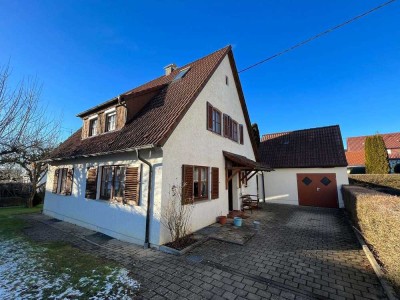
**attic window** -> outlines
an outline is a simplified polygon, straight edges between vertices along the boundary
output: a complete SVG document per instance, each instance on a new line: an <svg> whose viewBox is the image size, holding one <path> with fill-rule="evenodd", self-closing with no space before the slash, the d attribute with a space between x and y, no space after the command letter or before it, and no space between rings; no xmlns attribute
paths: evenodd
<svg viewBox="0 0 400 300"><path fill-rule="evenodd" d="M229 77L227 76L225 76L225 82L228 87L229 84Z"/></svg>
<svg viewBox="0 0 400 300"><path fill-rule="evenodd" d="M181 70L180 71L175 77L173 81L176 81L184 77L186 74L190 69L190 67L186 68Z"/></svg>

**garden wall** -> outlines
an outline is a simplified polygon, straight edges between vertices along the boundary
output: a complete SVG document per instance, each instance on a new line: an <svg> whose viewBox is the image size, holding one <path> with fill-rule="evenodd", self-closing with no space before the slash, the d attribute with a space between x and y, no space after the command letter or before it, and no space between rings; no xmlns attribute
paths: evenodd
<svg viewBox="0 0 400 300"><path fill-rule="evenodd" d="M378 259L384 266L388 278L394 285L398 293L400 292L400 197L392 196L362 187L356 186L343 186L342 191L345 207L345 209L349 212L354 223L362 233L367 242Z"/></svg>

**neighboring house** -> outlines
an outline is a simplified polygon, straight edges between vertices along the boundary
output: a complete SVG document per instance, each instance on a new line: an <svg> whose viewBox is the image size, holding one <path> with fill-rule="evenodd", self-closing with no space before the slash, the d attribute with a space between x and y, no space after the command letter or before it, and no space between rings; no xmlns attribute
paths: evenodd
<svg viewBox="0 0 400 300"><path fill-rule="evenodd" d="M273 168L274 172L264 174L264 180L261 180L260 185L264 185L265 197L266 202L325 207L343 207L343 202L340 190L343 184L348 184L348 178L346 170L347 166L341 134L339 126L332 126L262 135L259 152L261 162Z"/></svg>
<svg viewBox="0 0 400 300"><path fill-rule="evenodd" d="M258 171L268 171L268 167L256 163L257 150L253 140L249 117L231 48L230 46L179 68L172 64L165 68L165 75L79 114L83 124L82 128L65 141L51 154L44 206L44 214L98 231L122 240L156 247L170 241L168 232L159 219L168 201L173 186L185 185L182 190L184 203L194 202L190 228L194 231L216 222L216 217L241 208L240 193L257 194L256 180L246 181Z"/></svg>
<svg viewBox="0 0 400 300"><path fill-rule="evenodd" d="M348 171L350 172L355 167L365 167L365 140L367 136L361 136L357 137L351 137L347 138L347 146L346 157L348 164ZM391 172L392 174L395 165L400 163L400 132L395 133L379 134L382 136L387 150Z"/></svg>

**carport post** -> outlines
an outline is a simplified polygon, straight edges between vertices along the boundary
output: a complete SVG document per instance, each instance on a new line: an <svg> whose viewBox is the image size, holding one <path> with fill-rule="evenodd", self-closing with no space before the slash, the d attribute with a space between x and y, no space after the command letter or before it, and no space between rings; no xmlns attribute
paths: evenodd
<svg viewBox="0 0 400 300"><path fill-rule="evenodd" d="M262 189L263 195L262 193L263 197L263 201L265 204L265 192L264 177L264 172L262 172L262 177L261 175L262 181Z"/></svg>

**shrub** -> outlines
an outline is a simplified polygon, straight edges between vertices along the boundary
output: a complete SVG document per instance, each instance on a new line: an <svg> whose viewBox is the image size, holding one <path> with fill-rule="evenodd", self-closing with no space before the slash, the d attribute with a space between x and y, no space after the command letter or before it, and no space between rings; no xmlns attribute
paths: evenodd
<svg viewBox="0 0 400 300"><path fill-rule="evenodd" d="M399 174L400 174L400 163L399 163L395 165L393 171L394 169L394 173Z"/></svg>
<svg viewBox="0 0 400 300"><path fill-rule="evenodd" d="M400 197L391 196L361 187L355 186L343 186L342 189L345 207L350 214L354 222L363 234L368 244L372 246L374 252L382 263L386 272L386 276L394 285L398 292L400 292Z"/></svg>
<svg viewBox="0 0 400 300"><path fill-rule="evenodd" d="M373 135L375 136L370 136L366 137L365 142L365 159L366 173L371 174L387 174L390 172L390 168L387 150L382 136L378 135Z"/></svg>
<svg viewBox="0 0 400 300"><path fill-rule="evenodd" d="M187 243L190 238L189 235L191 231L191 216L193 209L193 202L182 204L182 186L174 185L171 189L168 201L165 207L163 208L161 216L161 222L168 230L170 234L172 242L170 243L173 248L180 249L184 247Z"/></svg>

